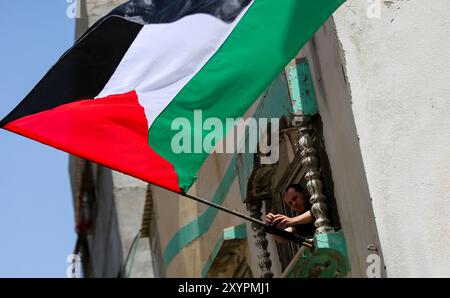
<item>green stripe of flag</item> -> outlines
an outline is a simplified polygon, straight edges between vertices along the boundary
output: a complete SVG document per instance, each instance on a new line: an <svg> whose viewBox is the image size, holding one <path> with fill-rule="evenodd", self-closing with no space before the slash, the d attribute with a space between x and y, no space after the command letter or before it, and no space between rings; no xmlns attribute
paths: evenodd
<svg viewBox="0 0 450 298"><path fill-rule="evenodd" d="M225 119L242 117L249 108L276 76L296 55L301 48L328 18L345 0L256 0L221 47L208 62L180 92L157 118L149 130L149 142L151 147L173 165L179 177L179 183L182 190L187 191L196 179L196 175L209 153L189 153L177 154L172 151L171 146L172 138L178 131L171 131L172 121L176 118L181 117L189 119L192 129L192 145L195 133L208 134L194 129L194 110L202 110L204 118L217 117L225 123Z"/></svg>

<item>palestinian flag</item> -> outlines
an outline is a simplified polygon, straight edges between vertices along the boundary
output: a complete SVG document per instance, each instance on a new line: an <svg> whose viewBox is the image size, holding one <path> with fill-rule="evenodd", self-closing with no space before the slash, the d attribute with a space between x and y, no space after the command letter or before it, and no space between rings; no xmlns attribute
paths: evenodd
<svg viewBox="0 0 450 298"><path fill-rule="evenodd" d="M171 147L172 137L178 132L171 129L172 121L180 116L193 121L194 110L202 110L204 118L213 117L221 119L242 117L263 91L344 0L132 0L118 7L91 27L60 59L19 105L0 122L0 127L173 191L186 192L196 179L196 175L209 153L174 153ZM204 134L192 127L192 137Z"/></svg>

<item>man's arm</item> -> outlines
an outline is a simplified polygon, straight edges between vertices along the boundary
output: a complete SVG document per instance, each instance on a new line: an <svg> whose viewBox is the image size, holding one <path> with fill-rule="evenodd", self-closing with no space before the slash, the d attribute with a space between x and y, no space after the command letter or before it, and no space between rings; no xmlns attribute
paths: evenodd
<svg viewBox="0 0 450 298"><path fill-rule="evenodd" d="M309 210L295 217L291 218L281 214L276 214L268 213L266 217L267 222L272 223L270 224L275 224L277 228L283 229L291 233L296 233L294 226L300 224L307 224L313 222L315 218L310 210ZM273 234L274 240L280 243L285 243L288 241L282 237Z"/></svg>
<svg viewBox="0 0 450 298"><path fill-rule="evenodd" d="M274 215L275 214L269 213L267 216L267 221L270 223L275 224L277 228L284 229L295 226L296 225L303 224L307 224L313 222L315 218L310 210L307 211L295 217L291 218L286 216L282 214L278 214Z"/></svg>

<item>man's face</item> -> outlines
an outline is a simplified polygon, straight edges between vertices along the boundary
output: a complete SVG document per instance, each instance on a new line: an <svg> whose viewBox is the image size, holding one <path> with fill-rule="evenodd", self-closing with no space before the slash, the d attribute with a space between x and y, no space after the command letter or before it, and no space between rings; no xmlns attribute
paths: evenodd
<svg viewBox="0 0 450 298"><path fill-rule="evenodd" d="M306 205L306 193L297 191L292 187L287 190L285 195L283 199L286 204L293 210L299 212L304 212Z"/></svg>

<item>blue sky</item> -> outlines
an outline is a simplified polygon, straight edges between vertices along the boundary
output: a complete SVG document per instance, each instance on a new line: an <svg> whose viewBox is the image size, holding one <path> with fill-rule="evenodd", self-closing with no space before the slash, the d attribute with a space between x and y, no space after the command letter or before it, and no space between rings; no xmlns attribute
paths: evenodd
<svg viewBox="0 0 450 298"><path fill-rule="evenodd" d="M64 277L67 266L66 256L72 253L76 238L74 228L73 209L69 183L67 154L0 129L0 244L0 277ZM0 118L4 117L34 86L57 60L74 42L74 20L67 18L66 11L68 5L66 0L18 0L10 1L0 0L0 9L2 13L0 20Z"/></svg>

